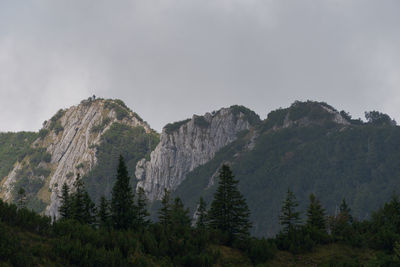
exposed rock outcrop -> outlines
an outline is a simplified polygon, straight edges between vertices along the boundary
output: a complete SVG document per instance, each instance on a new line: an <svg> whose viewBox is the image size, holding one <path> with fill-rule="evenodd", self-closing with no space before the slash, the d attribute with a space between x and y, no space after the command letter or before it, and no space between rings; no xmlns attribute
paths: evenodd
<svg viewBox="0 0 400 267"><path fill-rule="evenodd" d="M188 173L198 166L204 164L213 158L216 152L223 147L235 140L238 133L249 128L254 124L259 122L259 117L253 112L241 106L233 106L229 108L224 108L211 114L207 113L203 116L198 116L194 115L192 119L167 125L163 130L161 135L160 142L154 151L150 154L150 160L143 159L138 162L136 169L136 176L139 181L137 187L143 187L150 201L162 198L164 188L171 190L175 189L185 178Z"/></svg>
<svg viewBox="0 0 400 267"><path fill-rule="evenodd" d="M82 101L80 105L70 107L69 109L61 110L50 120L44 123L43 129L41 130L44 134L33 143L32 147L37 148L43 147L51 156L51 161L47 164L51 169L51 174L46 178L45 187L40 195L41 200L48 204L46 208L46 214L57 217L59 204L59 193L64 182L71 187L76 179L78 173L82 176L89 172L95 165L97 161L96 156L96 147L99 143L102 135L115 121L124 124L134 127L137 126L143 126L147 133L151 131L150 127L124 105L121 101L107 100L100 99L96 100L91 99ZM3 185L4 197L6 201L10 198L14 183L18 178L16 175L21 166L17 163L6 179ZM44 195L43 192L49 192Z"/></svg>

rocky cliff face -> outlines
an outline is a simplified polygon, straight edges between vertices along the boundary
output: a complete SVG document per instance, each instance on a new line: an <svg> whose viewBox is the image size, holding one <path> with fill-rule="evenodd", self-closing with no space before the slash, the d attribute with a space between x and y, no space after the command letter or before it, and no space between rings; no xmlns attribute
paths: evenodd
<svg viewBox="0 0 400 267"><path fill-rule="evenodd" d="M28 155L20 162L16 163L15 167L5 179L2 186L3 198L8 201L11 198L15 183L18 181L20 175L27 173L28 180L35 180L43 185L36 194L36 197L48 205L44 211L51 216L57 216L59 203L58 195L64 182L71 187L76 179L78 173L82 176L89 172L97 162L96 155L96 147L99 143L102 135L115 121L124 124L134 127L137 126L143 126L147 133L151 131L150 127L124 105L121 101L115 100L90 99L81 102L81 104L65 110L61 110L50 120L44 123L43 129L39 133L40 137L33 143L32 148L38 150L42 149L42 154L50 156L41 158L37 162L32 160L35 154ZM44 175L35 175L38 169L49 172L48 176ZM26 171L22 171L25 167Z"/></svg>
<svg viewBox="0 0 400 267"><path fill-rule="evenodd" d="M259 122L259 117L253 112L243 107L235 106L228 108L224 108L211 114L207 113L203 116L198 116L194 115L192 119L167 125L163 130L161 135L160 142L154 151L150 154L150 160L143 159L138 162L136 169L136 176L139 181L137 187L143 187L150 200L161 199L164 188L171 190L175 189L185 178L188 173L198 166L204 164L214 157L215 153L220 149L235 140L238 133L249 128L254 124Z"/></svg>

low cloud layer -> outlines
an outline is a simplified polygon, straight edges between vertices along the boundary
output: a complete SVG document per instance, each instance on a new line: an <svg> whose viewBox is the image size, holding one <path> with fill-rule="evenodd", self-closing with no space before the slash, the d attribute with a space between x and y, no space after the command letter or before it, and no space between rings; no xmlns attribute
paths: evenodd
<svg viewBox="0 0 400 267"><path fill-rule="evenodd" d="M172 0L68 1L36 0L18 1L0 1L0 131L39 130L43 121L51 117L58 109L73 105L93 94L106 98L120 98L158 131L167 123L235 104L242 104L254 110L263 117L271 110L290 105L293 101L310 99L324 101L339 109L347 110L355 117L363 116L365 110L380 110L400 121L400 27L400 1L336 0L315 1L249 0L206 0L192 1Z"/></svg>

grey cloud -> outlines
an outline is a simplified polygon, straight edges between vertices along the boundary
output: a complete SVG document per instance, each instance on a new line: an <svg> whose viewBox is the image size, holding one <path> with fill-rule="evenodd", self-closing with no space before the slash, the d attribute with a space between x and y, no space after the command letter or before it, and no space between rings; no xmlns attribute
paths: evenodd
<svg viewBox="0 0 400 267"><path fill-rule="evenodd" d="M324 1L209 0L195 1L170 0L70 1L32 0L28 1L1 1L0 9L0 130L36 130L60 108L75 104L92 94L104 97L121 98L157 130L167 123L234 104L244 104L264 117L272 109L287 106L295 100L315 99L328 102L339 109L346 109L355 117L361 116L365 110L378 109L400 119L399 103L400 99L400 34L399 1L328 0Z"/></svg>

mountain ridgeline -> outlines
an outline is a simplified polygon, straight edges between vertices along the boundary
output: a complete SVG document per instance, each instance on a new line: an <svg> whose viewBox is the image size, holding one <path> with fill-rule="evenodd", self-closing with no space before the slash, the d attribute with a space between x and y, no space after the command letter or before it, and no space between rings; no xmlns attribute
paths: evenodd
<svg viewBox="0 0 400 267"><path fill-rule="evenodd" d="M43 125L39 132L6 133L0 134L0 170L1 174L0 197L10 202L17 202L19 188L25 189L28 208L58 217L60 188L65 181L71 189L79 172L91 197L97 204L103 195L110 200L111 188L115 181L115 172L119 154L125 158L133 188L142 187L155 208L165 189L170 190L173 196L179 196L194 215L201 196L209 205L218 183L218 171L223 164L228 164L239 181L238 187L247 201L251 213L252 233L257 236L272 236L280 230L278 219L282 201L288 189L294 192L301 205L299 209L304 211L310 193L317 196L329 214L335 214L343 198L350 205L354 218L363 219L368 217L400 189L400 129L388 115L374 111L366 113L367 122L352 119L347 112L337 110L325 103L309 101L293 103L290 107L270 112L265 120L261 120L257 114L242 106L234 106L166 125L160 135L156 132L134 112L121 101L90 98L77 105L59 112Z"/></svg>

